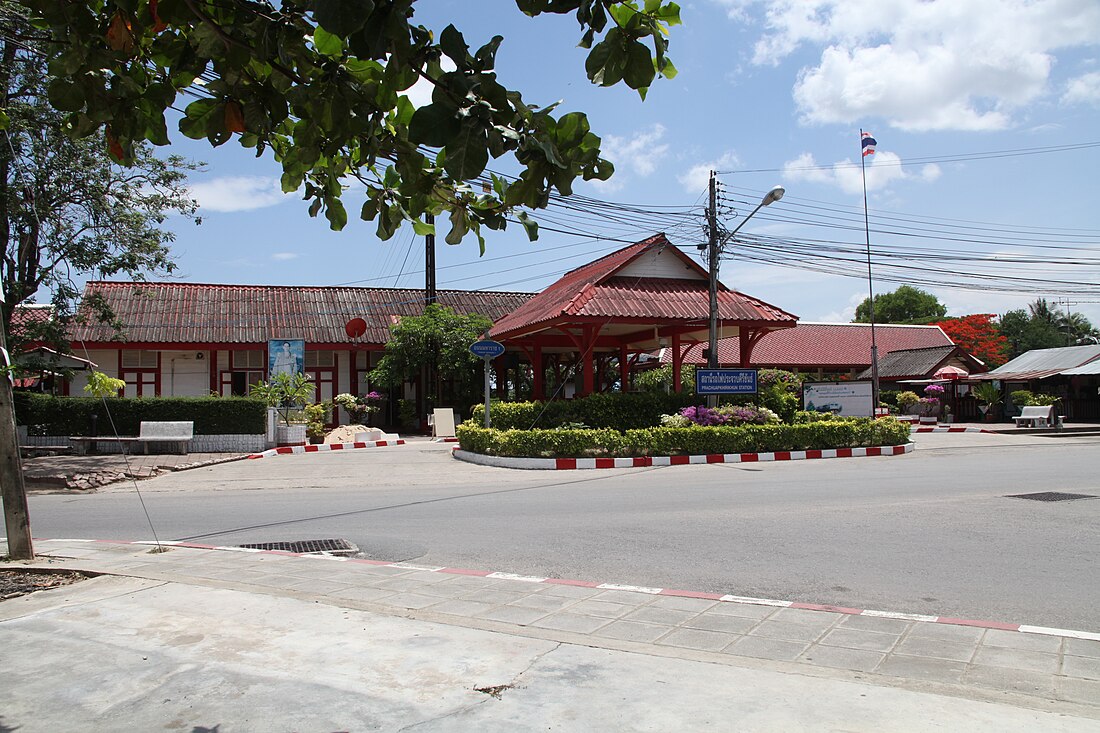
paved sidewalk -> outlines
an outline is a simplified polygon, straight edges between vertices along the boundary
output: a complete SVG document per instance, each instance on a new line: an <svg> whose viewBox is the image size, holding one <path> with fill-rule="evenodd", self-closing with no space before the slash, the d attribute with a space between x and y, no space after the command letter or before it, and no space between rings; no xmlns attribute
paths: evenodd
<svg viewBox="0 0 1100 733"><path fill-rule="evenodd" d="M65 454L21 459L24 476L28 491L67 489L87 490L117 482L151 478L162 473L218 464L247 458L247 454L223 453L190 453L182 455L174 454L98 454L78 456Z"/></svg>
<svg viewBox="0 0 1100 733"><path fill-rule="evenodd" d="M735 729L740 730L1098 730L1100 718L1100 634L1031 633L901 618L789 608L587 584L362 560L178 547L152 554L149 545L39 539L36 565L118 575L0 603L0 642L11 687L0 724L23 731L48 730L47 700L74 695L89 730L109 730L111 717L136 730L175 719L138 711L142 702L166 716L186 701L190 715L178 727L220 724L219 733L243 730L396 730L418 722L418 730L595 730ZM102 683L121 697L92 704L97 685L66 672L104 655ZM314 695L291 712L275 691L294 681ZM259 694L252 673L267 678L268 692ZM48 684L25 666L51 670ZM167 677L188 689L163 690ZM254 703L271 703L266 715Z"/></svg>

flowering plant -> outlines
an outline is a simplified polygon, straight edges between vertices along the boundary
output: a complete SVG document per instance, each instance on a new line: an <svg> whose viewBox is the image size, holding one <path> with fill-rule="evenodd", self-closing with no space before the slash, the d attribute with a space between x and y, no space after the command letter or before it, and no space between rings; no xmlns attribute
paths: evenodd
<svg viewBox="0 0 1100 733"><path fill-rule="evenodd" d="M336 405L346 410L352 422L361 422L370 414L379 411L383 396L377 392L373 391L365 395L353 395L349 393L342 393L335 396L332 401Z"/></svg>
<svg viewBox="0 0 1100 733"><path fill-rule="evenodd" d="M945 390L943 386L939 384L929 384L924 389L925 395L929 398L938 398L944 396Z"/></svg>
<svg viewBox="0 0 1100 733"><path fill-rule="evenodd" d="M779 416L771 409L751 405L726 405L713 409L703 406L695 406L684 408L679 415L680 420L692 424L704 426L755 424L770 424L782 422ZM664 416L661 423L668 427L683 426L683 422L673 420L674 416ZM670 418L667 422L665 417Z"/></svg>

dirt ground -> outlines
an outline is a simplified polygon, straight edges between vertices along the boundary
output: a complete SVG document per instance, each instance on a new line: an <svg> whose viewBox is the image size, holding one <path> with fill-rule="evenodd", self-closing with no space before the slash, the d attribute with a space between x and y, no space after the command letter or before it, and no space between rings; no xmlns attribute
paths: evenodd
<svg viewBox="0 0 1100 733"><path fill-rule="evenodd" d="M59 587L81 581L88 577L83 574L71 571L51 572L36 572L21 570L1 569L0 574L0 601L24 595L40 590Z"/></svg>

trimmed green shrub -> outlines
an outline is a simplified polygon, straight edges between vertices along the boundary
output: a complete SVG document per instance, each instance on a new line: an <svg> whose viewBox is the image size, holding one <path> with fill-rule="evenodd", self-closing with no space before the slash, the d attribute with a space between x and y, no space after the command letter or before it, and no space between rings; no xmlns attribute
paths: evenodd
<svg viewBox="0 0 1100 733"><path fill-rule="evenodd" d="M17 423L28 426L28 433L32 435L88 435L92 428L91 414L98 415L96 430L101 435L110 434L112 421L119 436L138 435L141 421L193 421L195 435L228 434L257 434L265 432L266 406L262 401L249 398L221 397L109 398L58 397L34 393L15 392L14 403Z"/></svg>
<svg viewBox="0 0 1100 733"><path fill-rule="evenodd" d="M849 418L836 420L825 420L794 425L758 425L705 427L695 426L682 428L654 427L618 431L605 429L571 430L512 430L486 429L465 422L457 428L457 436L463 450L490 455L521 457L613 457L763 452L902 445L909 441L909 426L892 419Z"/></svg>
<svg viewBox="0 0 1100 733"><path fill-rule="evenodd" d="M676 412L685 407L700 403L703 399L691 394L633 393L609 393L568 400L499 403L491 406L492 427L499 429L552 429L571 423L578 423L597 428L609 428L620 431L634 428L658 426L661 415ZM484 425L484 405L476 405L471 408L471 422Z"/></svg>

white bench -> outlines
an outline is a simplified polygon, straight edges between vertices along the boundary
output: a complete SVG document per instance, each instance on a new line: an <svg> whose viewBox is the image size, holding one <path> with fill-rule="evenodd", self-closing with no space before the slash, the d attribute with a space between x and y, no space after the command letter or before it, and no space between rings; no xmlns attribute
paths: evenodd
<svg viewBox="0 0 1100 733"><path fill-rule="evenodd" d="M1018 428L1024 425L1031 427L1050 427L1053 421L1053 405L1047 405L1045 406L1024 406L1021 411L1020 415L1013 418Z"/></svg>
<svg viewBox="0 0 1100 733"><path fill-rule="evenodd" d="M74 436L69 439L77 456L87 454L89 445L101 443L118 443L125 453L127 444L141 443L145 454L149 454L149 443L170 444L174 445L176 453L187 454L190 441L193 439L193 421L165 421L161 422L141 421L138 436L123 436L119 437L105 436L90 437L86 436Z"/></svg>

